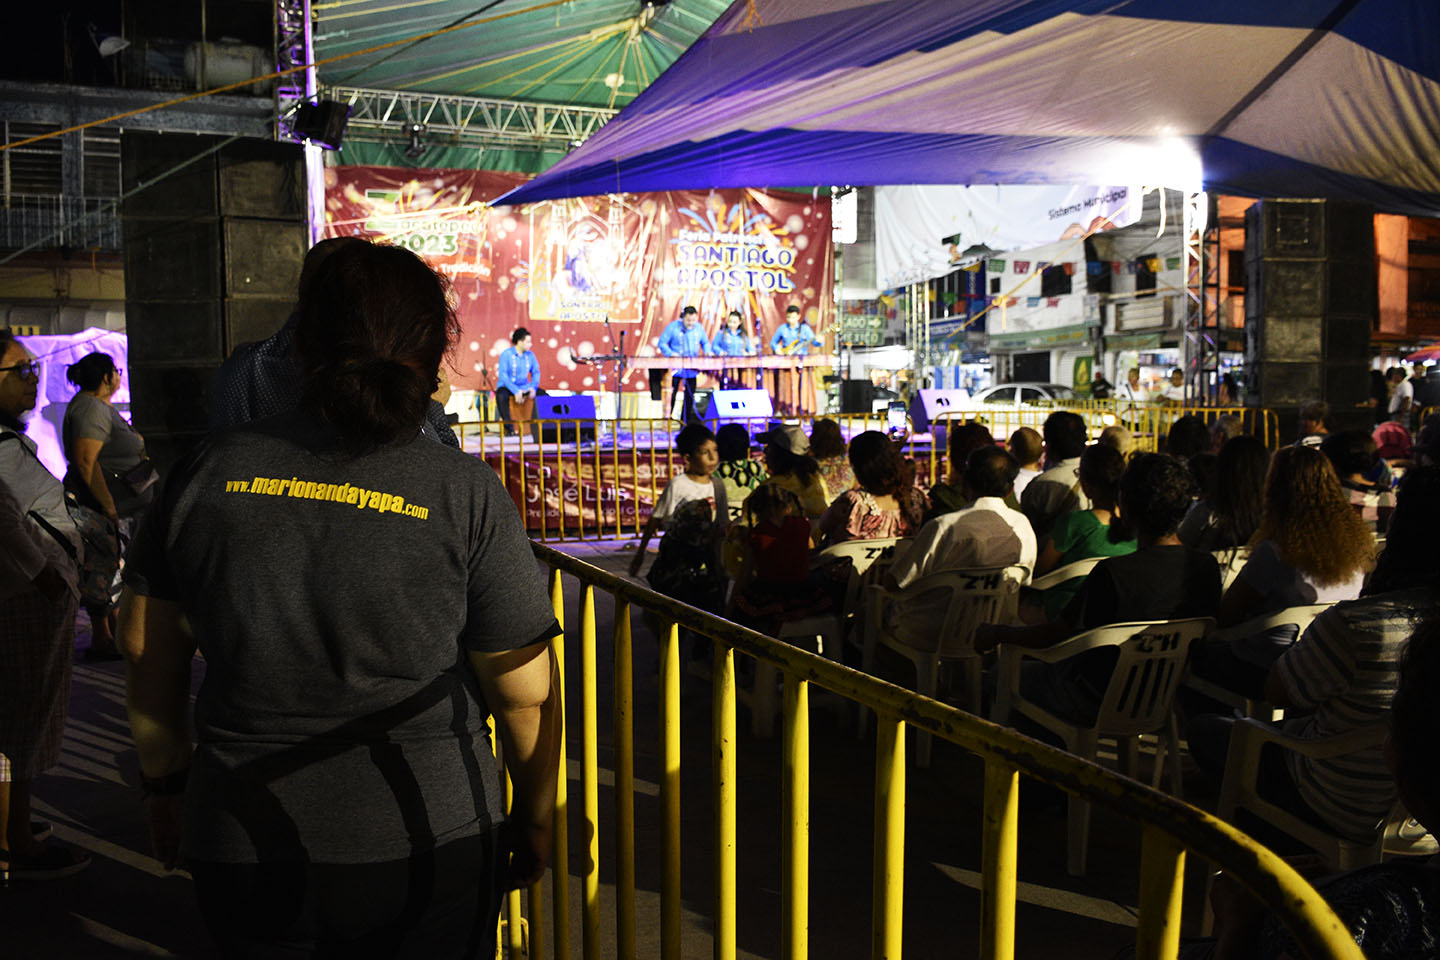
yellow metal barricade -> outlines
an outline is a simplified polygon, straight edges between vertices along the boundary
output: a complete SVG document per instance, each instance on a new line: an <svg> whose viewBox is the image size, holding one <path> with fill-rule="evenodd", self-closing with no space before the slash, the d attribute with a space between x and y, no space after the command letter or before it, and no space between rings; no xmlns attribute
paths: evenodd
<svg viewBox="0 0 1440 960"><path fill-rule="evenodd" d="M1191 850L1243 882L1287 927L1304 954L1314 959L1364 960L1352 937L1317 892L1275 854L1208 813L1069 753L675 601L541 544L533 544L536 557L549 567L554 612L564 626L561 574L575 577L581 585L580 698L566 707L581 710L583 825L587 854L581 861L583 956L588 960L613 951L601 942L599 904L597 717L595 590L615 598L615 746L617 954L626 960L635 956L633 682L630 627L632 609L646 609L660 619L660 872L660 956L666 960L681 957L681 869L680 628L708 638L714 645L712 680L714 878L713 924L714 956L726 960L736 954L737 897L736 738L736 651L775 665L785 678L781 874L782 957L801 960L808 950L809 766L808 688L814 684L875 711L877 720L871 957L899 960L903 933L906 775L905 732L913 725L981 757L985 764L979 953L986 960L1014 958L1019 789L1021 774L1083 797L1139 825L1142 832L1137 958L1151 960L1177 956L1185 853ZM553 957L569 959L567 795L562 776L554 851ZM538 884L529 898L531 957L545 955Z"/></svg>

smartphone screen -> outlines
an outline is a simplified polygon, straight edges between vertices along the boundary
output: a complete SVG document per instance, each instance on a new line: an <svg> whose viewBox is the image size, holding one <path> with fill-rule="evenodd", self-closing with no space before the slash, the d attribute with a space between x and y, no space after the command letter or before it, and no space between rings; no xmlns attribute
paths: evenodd
<svg viewBox="0 0 1440 960"><path fill-rule="evenodd" d="M906 404L902 401L891 401L887 409L887 430L892 434L904 433L907 429L906 414Z"/></svg>

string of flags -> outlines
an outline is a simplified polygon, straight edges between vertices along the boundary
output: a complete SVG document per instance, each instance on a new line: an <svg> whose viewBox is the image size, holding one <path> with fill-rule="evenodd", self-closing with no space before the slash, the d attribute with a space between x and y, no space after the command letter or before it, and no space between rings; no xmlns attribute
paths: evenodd
<svg viewBox="0 0 1440 960"><path fill-rule="evenodd" d="M1158 273L1162 270L1180 270L1181 257L1151 257L1129 261L1086 261L1085 268L1088 276L1101 276L1108 270L1116 275L1126 274L1133 275L1142 268L1151 273ZM987 273L1005 274L1008 266L1014 275L1026 275L1032 273L1032 267L1038 272L1057 265L1043 262L1033 262L1029 260L1015 260L991 259L985 262ZM1073 276L1078 266L1073 261L1058 265L1063 267L1067 275Z"/></svg>

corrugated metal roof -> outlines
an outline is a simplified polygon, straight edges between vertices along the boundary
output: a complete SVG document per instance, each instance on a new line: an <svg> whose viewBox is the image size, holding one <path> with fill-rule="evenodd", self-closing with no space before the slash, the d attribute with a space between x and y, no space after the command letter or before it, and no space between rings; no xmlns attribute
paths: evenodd
<svg viewBox="0 0 1440 960"><path fill-rule="evenodd" d="M321 69L321 84L351 84L364 87L485 96L552 103L619 108L630 101L673 62L730 5L728 0L674 0L657 6L637 0L507 0L497 3L463 0L322 0L316 3L315 49L319 59L356 51L446 27L468 17L475 25L418 43L351 58Z"/></svg>

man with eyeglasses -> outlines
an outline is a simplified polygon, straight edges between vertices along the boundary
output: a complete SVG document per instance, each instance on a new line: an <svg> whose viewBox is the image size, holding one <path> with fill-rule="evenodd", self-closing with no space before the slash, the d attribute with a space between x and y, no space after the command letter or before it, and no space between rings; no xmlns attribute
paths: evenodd
<svg viewBox="0 0 1440 960"><path fill-rule="evenodd" d="M78 595L77 566L82 544L65 504L63 486L38 459L34 441L25 436L23 415L34 408L38 395L39 364L8 330L0 330L0 639L0 770L0 876L19 881L53 879L76 873L90 863L87 854L47 841L50 825L30 820L30 786L34 778L58 763L67 709Z"/></svg>

